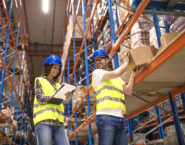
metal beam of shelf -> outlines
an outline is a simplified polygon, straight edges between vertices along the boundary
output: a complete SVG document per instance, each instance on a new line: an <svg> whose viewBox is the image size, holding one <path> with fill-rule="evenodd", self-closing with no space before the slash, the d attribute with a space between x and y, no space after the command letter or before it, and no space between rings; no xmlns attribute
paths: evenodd
<svg viewBox="0 0 185 145"><path fill-rule="evenodd" d="M153 106L149 104L145 106L140 109L139 109L136 111L128 115L126 115L126 119L132 118L132 117L136 116L136 115L141 113L153 107ZM182 87L172 92L172 95L175 100L175 97L174 96L181 93L185 92L185 86ZM164 95L166 96L160 98L153 102L153 104L157 104L156 105L161 103L169 99L168 95Z"/></svg>

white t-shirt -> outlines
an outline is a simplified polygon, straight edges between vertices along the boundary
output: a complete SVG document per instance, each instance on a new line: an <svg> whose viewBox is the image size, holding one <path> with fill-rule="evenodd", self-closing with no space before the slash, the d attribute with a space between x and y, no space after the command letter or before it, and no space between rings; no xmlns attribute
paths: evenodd
<svg viewBox="0 0 185 145"><path fill-rule="evenodd" d="M103 82L102 79L103 75L108 71L101 69L98 69L94 70L94 71L92 75L92 79L95 87L97 88L101 86ZM121 109L120 108L118 109L103 109L97 112L96 111L96 115L104 114L105 115L110 115L118 117L123 117L123 113ZM123 82L122 80L123 85L125 84L124 80Z"/></svg>

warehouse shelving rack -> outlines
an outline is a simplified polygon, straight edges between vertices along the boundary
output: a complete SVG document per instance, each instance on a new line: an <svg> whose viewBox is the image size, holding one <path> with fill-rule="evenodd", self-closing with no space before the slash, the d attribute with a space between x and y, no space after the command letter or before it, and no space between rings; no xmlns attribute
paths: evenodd
<svg viewBox="0 0 185 145"><path fill-rule="evenodd" d="M24 144L25 140L24 140L22 132L26 133L27 129L27 119L24 115L24 113L29 114L29 106L30 101L29 94L29 84L28 67L27 63L28 59L26 52L27 44L27 40L25 40L27 36L25 27L23 11L22 6L22 0L14 0L6 1L2 0L0 3L0 7L1 13L0 18L1 18L0 22L1 24L0 29L1 35L0 37L2 42L1 49L2 49L0 57L1 67L1 79L0 96L0 112L2 119L5 119L8 124L7 128L9 133L4 136L0 136L6 143L16 144L14 143ZM9 100L6 107L9 107L14 118L4 115L1 109L4 109L4 101L1 99L6 96L7 96ZM5 92L5 80L10 84L9 89L12 91L9 97ZM13 136L13 140L6 135L12 135L10 131L10 127L13 128ZM21 121L17 120L19 109L21 112ZM20 134L17 135L17 125L18 122L20 126ZM15 84L15 77L18 76L18 84ZM10 63L10 56L11 57L12 65ZM18 140L17 136L19 137L19 142L15 141ZM15 107L15 110L12 108Z"/></svg>
<svg viewBox="0 0 185 145"><path fill-rule="evenodd" d="M75 114L75 120L77 120L77 115L76 113L80 106L87 96L88 112L88 119L82 123L78 128L76 123L75 131L68 136L70 140L72 136L76 135L76 144L78 144L77 137L78 132L84 128L85 126L89 125L89 144L91 145L92 143L91 127L90 126L91 122L95 119L95 113L90 116L90 109L88 93L92 87L89 84L88 61L88 57L92 50L92 48L95 44L95 39L94 33L98 32L93 30L93 34L90 38L93 38L93 44L91 49L87 50L87 42L86 43L87 34L89 30L91 25L94 24L93 19L99 0L94 1L93 7L90 18L88 19L87 30L86 27L86 22L87 22L85 14L85 1L82 0L82 10L84 21L84 34L80 49L76 60L75 45L75 26L77 17L79 10L80 0L78 1L78 5L75 16L74 9L74 1L68 0L67 15L71 14L70 7L72 7L73 21L73 28L71 32L70 42L73 36L73 54L74 68L70 76L69 67L69 56L68 59L68 82L71 83L74 76L74 85L76 85L76 73L77 63L79 62L80 56L82 52L83 46L85 50L85 63L86 81L86 85L88 88L85 94L79 104L73 110L71 115L68 114L69 119L67 121L68 125ZM125 18L122 23L119 27L115 33L114 30L115 30L114 26L112 10L112 1L108 0L109 12L110 21L111 25L111 34L112 42L109 43L106 49L107 53L109 51L110 58L114 57L115 69L119 66L118 62L117 53L119 47L123 42L126 37L129 33L132 27L137 20L141 15L147 6L150 1L146 0L140 1L140 2L134 12L135 13L128 12ZM175 54L182 49L185 45L185 44L181 42L185 42L185 35L184 33L175 41L160 55L147 66L135 79L135 85L139 84L142 80L148 76L157 69ZM174 101L175 101L174 96L181 93L182 95L182 100L184 100L185 85L184 86L172 92L167 95L156 100L152 104L147 105L140 109L128 115L126 115L126 119L130 119L135 116L139 114L152 107L152 105L156 105L162 103L170 98L171 106L173 107L172 111L176 110ZM178 116L174 115L175 123L178 135L181 136L178 138L180 144L184 144L182 133L181 129L180 129ZM63 51L67 49L67 57L69 53L71 43L69 43L68 48L63 47ZM160 113L158 109L159 123L161 123L160 118ZM130 15L129 21L125 25L125 22ZM67 58L64 62L64 71L66 65ZM119 34L122 27L123 31ZM167 32L169 32L168 28L166 26ZM89 0L88 3L93 2ZM157 35L159 38L160 36L158 33ZM158 38L159 46L160 42ZM123 24L125 26L123 29ZM70 104L68 102L68 107ZM163 135L160 137L163 138ZM95 26L99 24L95 24ZM112 45L112 49L110 49ZM88 50L89 51L89 55L88 54ZM160 127L161 125L157 126ZM175 112L172 113L175 114ZM116 38L117 35L117 40Z"/></svg>

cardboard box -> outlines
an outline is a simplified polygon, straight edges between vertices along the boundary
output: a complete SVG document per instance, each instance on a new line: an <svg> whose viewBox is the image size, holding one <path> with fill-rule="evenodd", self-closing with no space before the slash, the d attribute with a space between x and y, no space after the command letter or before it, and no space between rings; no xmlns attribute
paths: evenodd
<svg viewBox="0 0 185 145"><path fill-rule="evenodd" d="M146 65L146 64L151 62L152 59L155 55L157 51L157 49L155 47L151 46L145 46L141 47L129 50L130 49L122 49L120 53L121 53L120 56L123 56L125 52L129 51L129 66L128 66L130 70L132 70L139 66L141 66ZM120 64L124 63L123 62L123 58L121 57L119 57L120 61Z"/></svg>
<svg viewBox="0 0 185 145"><path fill-rule="evenodd" d="M171 43L169 42L173 40L171 39L173 39L177 36L179 32L175 32L173 33L167 33L162 35L161 38L161 45L158 52L157 52L156 56L160 55L161 53L167 49L169 44Z"/></svg>
<svg viewBox="0 0 185 145"><path fill-rule="evenodd" d="M179 32L175 32L173 33L167 33L162 35L161 38L161 43L163 48L167 46L169 43Z"/></svg>

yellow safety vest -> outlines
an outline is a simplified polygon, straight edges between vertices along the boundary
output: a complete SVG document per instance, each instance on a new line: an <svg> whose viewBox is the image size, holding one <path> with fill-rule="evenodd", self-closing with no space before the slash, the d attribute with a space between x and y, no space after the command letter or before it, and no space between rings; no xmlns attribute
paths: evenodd
<svg viewBox="0 0 185 145"><path fill-rule="evenodd" d="M96 101L97 99L96 106L96 112L103 109L118 109L118 108L122 109L123 114L127 113L126 112L125 102L125 98L123 92L123 86L122 81L120 77L117 78L104 81L103 82L101 86L97 88L94 85L93 80L92 83L93 89L95 90L96 94Z"/></svg>
<svg viewBox="0 0 185 145"><path fill-rule="evenodd" d="M62 123L64 123L64 106L62 102L60 105L59 105L47 103L48 104L39 104L39 101L38 103L37 99L35 95L34 101L33 116L33 121L35 126L38 122L39 122L43 120L51 119L53 120L57 120L61 122ZM55 90L48 80L42 77L39 77L35 79L35 86L36 84L36 80L38 79L42 87L43 91L43 95L48 95L46 96L52 95L56 92ZM62 86L58 83L56 83L57 90Z"/></svg>

